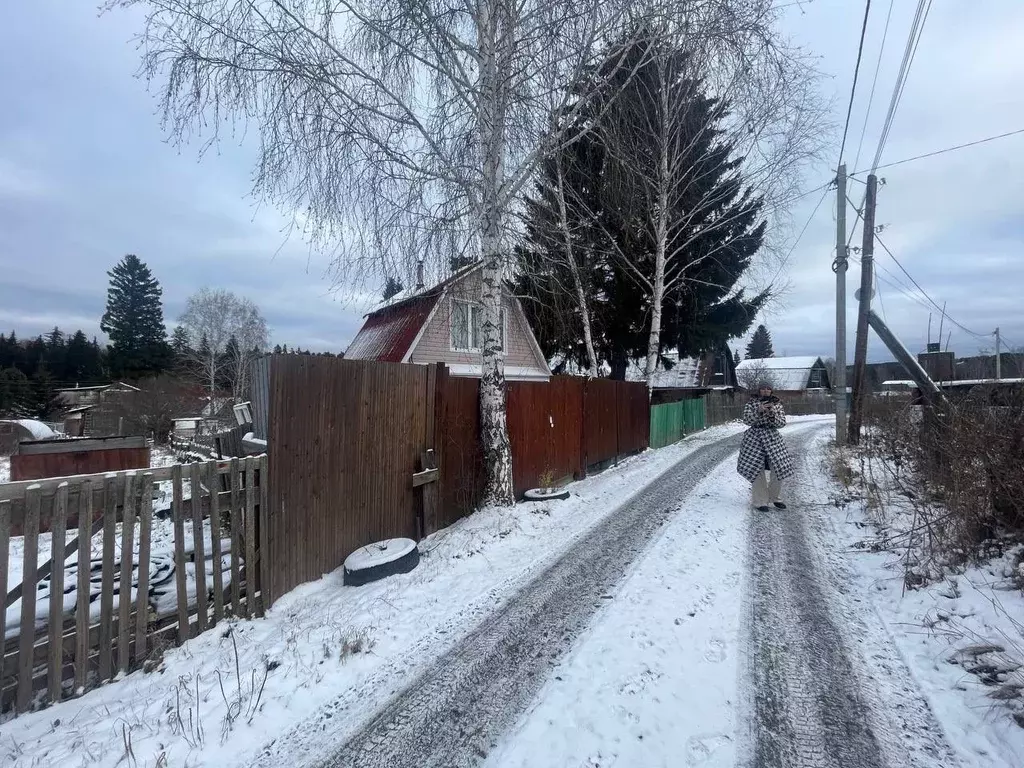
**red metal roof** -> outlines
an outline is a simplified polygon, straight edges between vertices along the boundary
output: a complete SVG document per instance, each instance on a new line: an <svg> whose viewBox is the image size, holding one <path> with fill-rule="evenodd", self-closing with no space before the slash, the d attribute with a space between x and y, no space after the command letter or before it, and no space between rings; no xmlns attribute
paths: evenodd
<svg viewBox="0 0 1024 768"><path fill-rule="evenodd" d="M384 362L402 362L441 294L440 290L386 307L368 315L361 329L346 351L345 359L372 360Z"/></svg>

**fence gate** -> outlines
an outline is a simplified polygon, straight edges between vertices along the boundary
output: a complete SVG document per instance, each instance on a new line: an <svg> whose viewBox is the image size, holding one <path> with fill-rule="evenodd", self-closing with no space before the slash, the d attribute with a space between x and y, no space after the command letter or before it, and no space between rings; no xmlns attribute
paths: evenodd
<svg viewBox="0 0 1024 768"><path fill-rule="evenodd" d="M420 493L413 485L411 476L419 470L424 451L433 447L433 392L437 371L433 367L296 355L277 355L270 357L268 451L274 458L270 470L269 558L273 565L268 586L270 602L301 583L314 580L337 568L348 554L363 545L393 537L416 538L421 504Z"/></svg>

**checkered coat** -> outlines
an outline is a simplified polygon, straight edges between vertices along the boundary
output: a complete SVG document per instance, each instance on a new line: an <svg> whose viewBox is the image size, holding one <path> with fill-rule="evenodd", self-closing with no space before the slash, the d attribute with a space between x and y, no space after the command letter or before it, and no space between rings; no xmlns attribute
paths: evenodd
<svg viewBox="0 0 1024 768"><path fill-rule="evenodd" d="M791 477L795 472L794 464L783 439L778 432L778 428L785 426L786 418L782 404L777 398L773 398L769 405L766 413L759 413L758 408L759 400L753 397L744 407L742 419L749 427L742 440L737 467L737 471L750 482L754 482L760 472L768 468L780 479Z"/></svg>

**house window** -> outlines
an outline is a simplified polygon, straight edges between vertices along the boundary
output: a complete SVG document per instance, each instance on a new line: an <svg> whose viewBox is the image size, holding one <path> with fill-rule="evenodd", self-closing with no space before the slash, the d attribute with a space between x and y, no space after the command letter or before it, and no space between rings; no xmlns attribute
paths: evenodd
<svg viewBox="0 0 1024 768"><path fill-rule="evenodd" d="M452 305L451 330L451 350L456 351L479 352L483 341L482 326L483 312L481 307L470 302L453 300ZM506 325L507 321L503 308L500 313L500 349L505 350Z"/></svg>

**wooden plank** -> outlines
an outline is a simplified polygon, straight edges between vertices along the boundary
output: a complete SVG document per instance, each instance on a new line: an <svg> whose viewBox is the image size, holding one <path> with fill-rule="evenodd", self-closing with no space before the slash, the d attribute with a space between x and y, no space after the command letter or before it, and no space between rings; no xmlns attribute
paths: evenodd
<svg viewBox="0 0 1024 768"><path fill-rule="evenodd" d="M62 647L58 641L62 631L64 619L64 558L68 496L68 485L63 483L58 489L55 499L54 512L51 529L51 547L52 573L50 583L50 601L48 625L48 631L50 643L50 656L48 670L49 698L52 704L61 701L61 669L63 664Z"/></svg>
<svg viewBox="0 0 1024 768"><path fill-rule="evenodd" d="M245 574L246 594L247 598L245 612L246 618L252 618L252 609L255 603L256 581L256 538L255 523L256 515L255 506L256 494L254 466L255 462L253 457L246 457L245 462L245 518L243 530L245 541Z"/></svg>
<svg viewBox="0 0 1024 768"><path fill-rule="evenodd" d="M153 476L151 472L142 474L139 495L139 538L137 595L136 599L135 658L138 662L144 661L147 653L147 637L149 606L149 580L152 527L152 502Z"/></svg>
<svg viewBox="0 0 1024 768"><path fill-rule="evenodd" d="M271 598L268 589L270 582L269 531L269 459L266 453L257 458L259 470L259 500L258 529L259 539L257 543L258 548L257 557L259 561L259 590L261 594L261 599L258 604L258 616L262 617L271 604Z"/></svg>
<svg viewBox="0 0 1024 768"><path fill-rule="evenodd" d="M207 485L210 492L210 513L211 551L213 563L213 580L214 624L221 622L224 617L224 591L222 562L223 558L221 543L220 486L220 477L213 462L205 463Z"/></svg>
<svg viewBox="0 0 1024 768"><path fill-rule="evenodd" d="M66 453L77 453L103 451L115 451L125 449L137 449L148 448L147 439L143 436L129 436L127 437L99 438L86 438L72 441L64 439L25 442L20 444L18 448L18 455L36 455Z"/></svg>
<svg viewBox="0 0 1024 768"><path fill-rule="evenodd" d="M87 481L92 481L94 485L99 481L105 481L112 473L108 471L97 473L83 474L6 483L0 483L0 500L21 500L25 495L26 489L34 484L40 486L44 496L54 494L59 485L66 482L73 489ZM160 467L155 467L149 470L153 475L154 482L168 481L172 479L174 465ZM229 461L218 461L216 464L220 472L226 471L229 465Z"/></svg>
<svg viewBox="0 0 1024 768"><path fill-rule="evenodd" d="M202 464L193 462L190 467L190 482L192 502L193 540L194 549L193 558L195 569L195 577L198 614L196 632L201 633L207 629L208 607L208 593L206 585L205 562L204 523L202 508L202 487L201 482Z"/></svg>
<svg viewBox="0 0 1024 768"><path fill-rule="evenodd" d="M26 488L26 510L24 527L23 574L23 593L21 611L18 681L17 695L15 708L17 712L27 712L31 704L32 688L32 655L35 633L36 605L36 572L38 557L38 537L41 500L41 488L36 485Z"/></svg>
<svg viewBox="0 0 1024 768"><path fill-rule="evenodd" d="M413 474L413 486L414 488L426 485L437 481L439 477L439 470L435 468L436 469L425 469Z"/></svg>
<svg viewBox="0 0 1024 768"><path fill-rule="evenodd" d="M94 509L93 483L89 480L82 482L82 492L79 497L78 564L76 615L75 680L75 691L79 694L84 692L87 681L89 650L88 640L89 634L91 595L91 523Z"/></svg>
<svg viewBox="0 0 1024 768"><path fill-rule="evenodd" d="M118 635L117 654L119 671L123 674L127 674L130 668L129 645L131 634L130 618L132 609L134 534L136 511L136 477L132 474L126 474L124 479L121 557L121 563L118 602Z"/></svg>
<svg viewBox="0 0 1024 768"><path fill-rule="evenodd" d="M6 595L8 586L9 550L12 506L11 501L0 501L0 595ZM0 611L0 644L6 636L6 609ZM0 689L4 683L4 655L0 651Z"/></svg>
<svg viewBox="0 0 1024 768"><path fill-rule="evenodd" d="M241 499L239 486L241 479L238 458L233 458L230 463L231 501L230 518L231 538L231 581L232 611L236 617L241 616L241 580L239 560L242 550L241 538L242 512L240 505Z"/></svg>
<svg viewBox="0 0 1024 768"><path fill-rule="evenodd" d="M172 483L174 543L174 560L177 610L178 614L178 645L184 643L191 635L189 620L189 610L187 589L184 522L184 514L181 503L182 499L182 465L176 463L172 468Z"/></svg>
<svg viewBox="0 0 1024 768"><path fill-rule="evenodd" d="M100 604L101 613L100 628L99 681L104 682L112 677L113 608L114 563L116 540L115 531L117 507L117 478L115 474L107 477L104 487L104 499L102 553L102 570Z"/></svg>
<svg viewBox="0 0 1024 768"><path fill-rule="evenodd" d="M423 486L422 493L422 500L424 524L426 530L426 521L436 521L438 516L439 485L435 481ZM423 452L421 460L425 473L434 473L435 477L439 475L437 467L437 457L435 451L431 449Z"/></svg>

